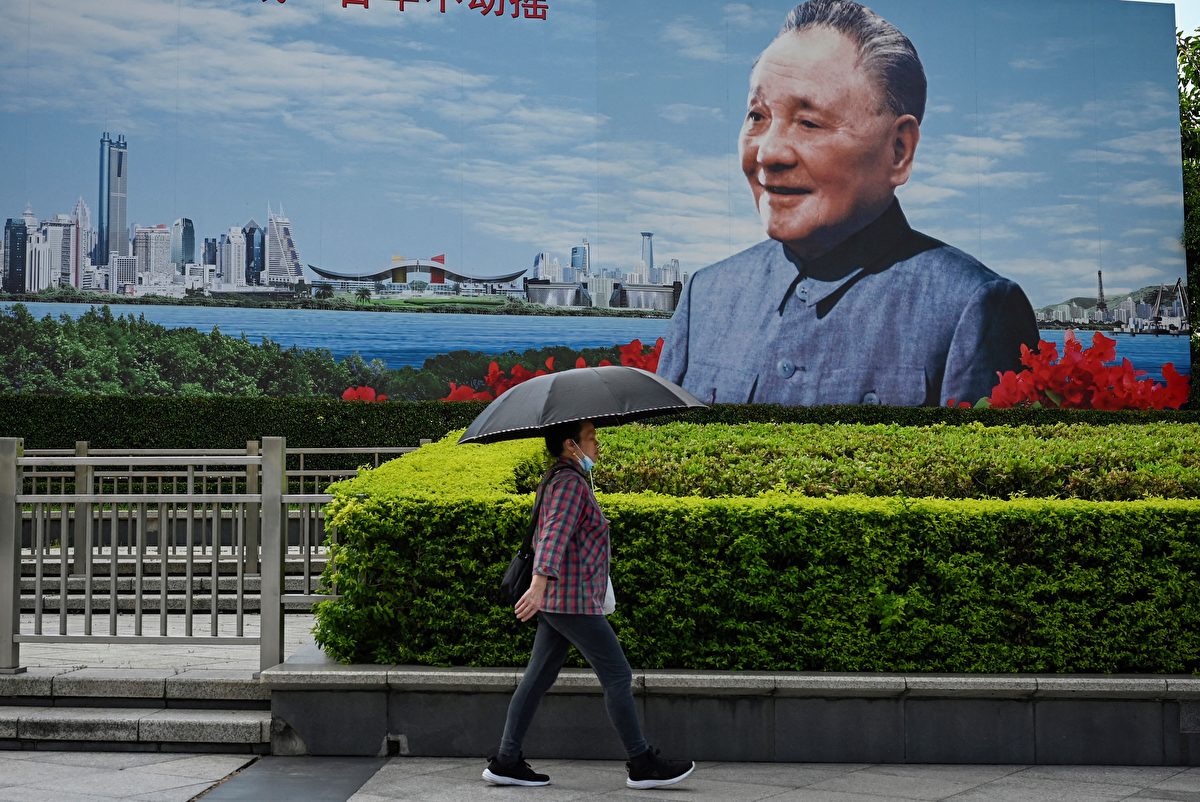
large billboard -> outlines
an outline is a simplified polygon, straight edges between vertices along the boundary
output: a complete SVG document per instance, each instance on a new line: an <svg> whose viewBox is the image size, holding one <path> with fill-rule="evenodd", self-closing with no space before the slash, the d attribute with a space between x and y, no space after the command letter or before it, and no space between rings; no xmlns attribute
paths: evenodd
<svg viewBox="0 0 1200 802"><path fill-rule="evenodd" d="M577 350L665 338L659 369L709 402L942 404L986 396L999 371L1019 368L1020 346L1099 329L1117 340L1116 353L1157 379L1166 361L1189 373L1173 6L1109 0L879 0L870 3L685 0L602 2L595 0L121 0L81 5L70 0L29 0L0 6L0 217L7 219L3 288L36 314L78 314L90 297L136 302L167 296L192 305L129 308L166 327L192 327L379 360L386 370L420 370L426 359L457 350L493 353L556 346ZM589 308L590 316L529 314ZM404 314L443 305L456 314ZM408 382L435 397L447 387Z"/></svg>

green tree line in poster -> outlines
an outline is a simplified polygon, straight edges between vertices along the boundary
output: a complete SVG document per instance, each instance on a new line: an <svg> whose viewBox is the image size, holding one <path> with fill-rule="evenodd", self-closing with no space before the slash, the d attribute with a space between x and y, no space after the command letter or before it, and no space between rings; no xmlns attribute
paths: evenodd
<svg viewBox="0 0 1200 802"><path fill-rule="evenodd" d="M575 351L562 346L498 355L458 351L429 358L421 368L390 369L380 360L367 361L357 354L338 360L326 349L286 348L265 338L261 343L222 334L216 327L209 334L189 328L170 329L131 315L114 316L108 307L91 308L77 319L69 316L35 318L23 304L0 313L0 393L123 395L202 395L291 397L340 396L347 387L366 385L397 400L428 400L447 396L450 382L481 387L490 362L497 359L507 370L513 363L536 369L552 356L561 365L571 365L581 355L594 365L602 359L620 360L616 347Z"/></svg>

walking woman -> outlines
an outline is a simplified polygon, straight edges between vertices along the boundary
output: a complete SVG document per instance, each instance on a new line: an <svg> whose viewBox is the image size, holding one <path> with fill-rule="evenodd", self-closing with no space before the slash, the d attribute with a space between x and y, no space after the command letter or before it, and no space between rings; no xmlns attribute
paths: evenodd
<svg viewBox="0 0 1200 802"><path fill-rule="evenodd" d="M694 769L694 762L666 760L647 745L638 719L632 689L632 670L606 615L615 610L615 598L609 576L610 554L609 528L590 485L590 474L597 456L596 426L590 421L578 421L555 425L545 436L547 450L556 460L546 477L536 533L532 584L515 605L515 615L523 622L537 616L537 629L531 659L511 700L499 749L481 776L496 785L541 786L549 784L549 775L536 773L524 759L520 747L543 696L554 683L572 644L576 647L596 673L602 686L608 715L629 757L627 787L641 789L672 785L686 778Z"/></svg>

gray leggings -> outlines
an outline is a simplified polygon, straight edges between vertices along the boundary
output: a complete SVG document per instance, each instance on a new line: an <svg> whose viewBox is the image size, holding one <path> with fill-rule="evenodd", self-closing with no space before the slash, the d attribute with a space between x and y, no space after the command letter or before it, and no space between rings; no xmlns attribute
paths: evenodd
<svg viewBox="0 0 1200 802"><path fill-rule="evenodd" d="M510 702L498 756L504 762L520 755L522 743L543 696L555 682L571 644L575 645L595 672L601 683L609 717L630 757L644 753L648 747L639 724L632 688L632 671L614 632L604 616L551 613L541 612L539 616L532 654L521 681Z"/></svg>

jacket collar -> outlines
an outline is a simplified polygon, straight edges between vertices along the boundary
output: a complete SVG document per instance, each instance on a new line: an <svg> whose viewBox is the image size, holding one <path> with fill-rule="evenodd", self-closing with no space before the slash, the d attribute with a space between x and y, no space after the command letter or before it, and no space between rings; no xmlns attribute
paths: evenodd
<svg viewBox="0 0 1200 802"><path fill-rule="evenodd" d="M778 309L781 316L789 300L802 280L811 278L813 285L805 301L815 306L818 319L825 317L842 297L864 278L882 272L898 262L944 244L911 228L900 206L896 198L880 216L827 253L817 258L804 260L790 252L784 244L779 244L768 279L780 299Z"/></svg>

